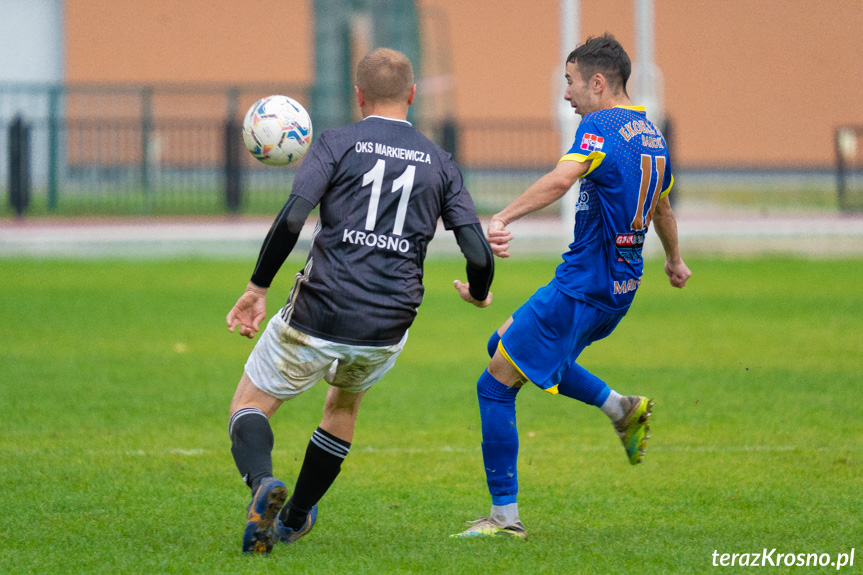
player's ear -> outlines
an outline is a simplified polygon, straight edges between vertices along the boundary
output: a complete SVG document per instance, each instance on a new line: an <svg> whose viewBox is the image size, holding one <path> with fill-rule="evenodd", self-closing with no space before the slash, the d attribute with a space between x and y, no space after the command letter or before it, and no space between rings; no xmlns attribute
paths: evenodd
<svg viewBox="0 0 863 575"><path fill-rule="evenodd" d="M413 102L415 97L416 89L416 84L413 84L410 90L409 96L408 97L407 104L410 106Z"/></svg>
<svg viewBox="0 0 863 575"><path fill-rule="evenodd" d="M365 104L365 98L363 92L358 88L360 87L356 86L355 87L356 98L359 106L361 109Z"/></svg>
<svg viewBox="0 0 863 575"><path fill-rule="evenodd" d="M604 91L607 85L607 81L603 75L597 72L590 80L590 86L592 90L596 93L600 93Z"/></svg>

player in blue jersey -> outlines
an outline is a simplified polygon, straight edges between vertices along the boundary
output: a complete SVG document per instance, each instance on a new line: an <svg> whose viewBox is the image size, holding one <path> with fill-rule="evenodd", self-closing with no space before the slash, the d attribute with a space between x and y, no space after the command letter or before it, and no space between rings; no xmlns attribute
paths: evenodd
<svg viewBox="0 0 863 575"><path fill-rule="evenodd" d="M652 401L640 396L622 396L575 361L586 346L609 335L627 312L640 283L643 269L642 249L648 228L652 223L666 252L665 270L672 286L682 288L691 274L678 251L676 221L667 196L673 184L666 145L660 131L646 118L644 108L633 106L625 90L631 67L629 57L612 35L589 39L568 56L566 67L567 88L564 97L582 118L573 146L552 171L544 176L490 221L487 236L496 255L508 258L508 242L513 238L506 225L559 199L581 178L574 228L574 239L550 283L536 292L490 339L488 350L493 359L477 383L482 430L482 453L492 504L491 513L472 522L458 537L500 536L528 538L519 517L517 467L518 439L515 416L515 397L523 383L528 381L553 394L559 394L599 407L611 420L632 465L640 462L644 450ZM461 287L460 295L469 302L472 296Z"/></svg>
<svg viewBox="0 0 863 575"><path fill-rule="evenodd" d="M423 262L439 218L453 233L467 260L467 283L456 283L479 308L491 303L489 289L493 274L493 257L461 174L452 157L412 127L406 118L416 90L411 63L403 53L383 48L369 54L358 64L356 94L364 120L322 133L312 145L296 175L290 197L269 231L246 291L226 317L230 331L253 338L266 314L266 290L292 249L311 209L320 204L320 217L306 264L297 276L286 305L270 321L249 358L231 404L229 430L235 464L252 492L243 539L243 552L269 553L276 540L290 544L311 531L317 516L317 504L334 481L351 446L357 414L363 394L392 367L405 344L408 331L423 297ZM273 476L272 453L274 439L269 420L282 403L306 391L323 378L330 384L320 426L313 432L290 501L285 484Z"/></svg>

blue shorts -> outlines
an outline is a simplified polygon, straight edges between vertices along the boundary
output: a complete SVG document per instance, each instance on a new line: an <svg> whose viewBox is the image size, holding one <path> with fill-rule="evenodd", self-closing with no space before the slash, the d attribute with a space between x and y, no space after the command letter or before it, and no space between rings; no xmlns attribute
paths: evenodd
<svg viewBox="0 0 863 575"><path fill-rule="evenodd" d="M513 314L513 320L498 344L498 350L525 378L550 393L557 393L557 387L564 373L576 360L582 351L593 342L607 337L619 323L627 311L611 314L571 297L560 291L554 285L550 284L539 290Z"/></svg>

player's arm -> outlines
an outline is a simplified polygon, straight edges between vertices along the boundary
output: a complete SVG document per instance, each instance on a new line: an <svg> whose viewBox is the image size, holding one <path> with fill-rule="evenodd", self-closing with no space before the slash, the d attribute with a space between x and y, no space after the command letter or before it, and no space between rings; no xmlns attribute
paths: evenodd
<svg viewBox="0 0 863 575"><path fill-rule="evenodd" d="M657 203L653 220L654 227L660 239L666 255L665 271L672 286L682 289L692 274L680 256L678 242L678 235L676 219L667 196L663 196Z"/></svg>
<svg viewBox="0 0 863 575"><path fill-rule="evenodd" d="M240 334L251 339L259 329L260 323L266 316L266 293L276 274L294 247L305 222L314 206L307 200L292 194L274 221L263 243L254 271L245 291L226 317L229 330L233 333L236 326L240 325Z"/></svg>
<svg viewBox="0 0 863 575"><path fill-rule="evenodd" d="M455 239L467 261L466 270L468 282L465 284L458 280L454 280L454 286L464 300L478 307L486 307L492 302L492 295L489 290L493 279L494 271L494 261L491 248L483 235L481 224L475 223L454 228Z"/></svg>
<svg viewBox="0 0 863 575"><path fill-rule="evenodd" d="M488 240L495 255L502 257L509 257L508 248L508 243L512 238L512 234L505 229L508 224L528 214L543 208L560 199L590 167L590 161L583 162L570 160L563 160L550 172L544 175L504 209L492 217L488 230Z"/></svg>

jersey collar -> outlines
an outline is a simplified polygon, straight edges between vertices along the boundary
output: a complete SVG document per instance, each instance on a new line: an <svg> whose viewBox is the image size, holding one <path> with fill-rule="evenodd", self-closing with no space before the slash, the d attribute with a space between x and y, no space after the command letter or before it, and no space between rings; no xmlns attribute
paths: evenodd
<svg viewBox="0 0 863 575"><path fill-rule="evenodd" d="M392 118L376 115L370 115L363 119L364 120L371 118L375 118L390 121L404 123L410 126L412 126L412 124L406 120L396 119L397 118Z"/></svg>
<svg viewBox="0 0 863 575"><path fill-rule="evenodd" d="M623 105L619 106L615 106L615 108L620 108L638 112L646 113L646 109L643 105L621 106Z"/></svg>

